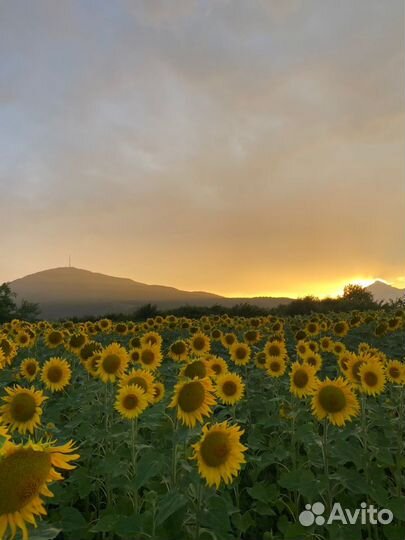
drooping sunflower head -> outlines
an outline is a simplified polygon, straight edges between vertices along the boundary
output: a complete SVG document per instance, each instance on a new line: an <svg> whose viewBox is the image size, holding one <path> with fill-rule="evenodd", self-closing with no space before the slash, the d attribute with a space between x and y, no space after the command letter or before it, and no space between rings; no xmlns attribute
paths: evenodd
<svg viewBox="0 0 405 540"><path fill-rule="evenodd" d="M295 362L292 366L290 376L290 392L299 398L302 398L312 394L315 388L317 379L316 378L316 371L315 367L305 363L301 364L299 362Z"/></svg>
<svg viewBox="0 0 405 540"><path fill-rule="evenodd" d="M205 334L201 332L197 332L190 338L189 345L190 349L194 354L199 356L207 354L210 350L210 338Z"/></svg>
<svg viewBox="0 0 405 540"><path fill-rule="evenodd" d="M17 528L21 530L23 540L28 540L27 524L35 524L36 517L46 514L42 497L51 497L52 495L47 486L52 482L63 480L62 476L56 469L68 470L76 468L70 462L79 459L79 454L72 454L75 450L72 441L62 446L54 446L54 442L42 443L34 443L30 441L24 445L16 445L12 443L5 445L0 453L0 531L1 537L14 538Z"/></svg>
<svg viewBox="0 0 405 540"><path fill-rule="evenodd" d="M348 382L340 377L334 380L327 379L323 382L318 381L312 399L312 411L318 420L326 419L331 423L338 426L342 426L348 421L358 414L360 409L358 400Z"/></svg>
<svg viewBox="0 0 405 540"><path fill-rule="evenodd" d="M376 395L381 394L384 390L386 379L384 366L380 362L376 361L367 362L367 361L360 366L359 370L359 374L361 387L361 391L368 395Z"/></svg>
<svg viewBox="0 0 405 540"><path fill-rule="evenodd" d="M232 405L240 401L243 396L245 390L245 386L240 376L234 373L225 373L225 374L218 376L216 380L216 386L215 390L217 395L221 402L228 405Z"/></svg>
<svg viewBox="0 0 405 540"><path fill-rule="evenodd" d="M241 366L246 365L250 362L251 351L250 347L246 344L242 342L234 342L230 348L230 355L231 359L235 364Z"/></svg>
<svg viewBox="0 0 405 540"><path fill-rule="evenodd" d="M129 420L132 420L138 417L148 406L148 402L145 393L141 387L137 385L129 385L127 386L122 386L118 392L115 404L115 409L119 412L121 416Z"/></svg>
<svg viewBox="0 0 405 540"><path fill-rule="evenodd" d="M69 383L71 379L72 371L69 363L65 359L54 357L44 363L41 374L41 379L47 389L53 392L62 391Z"/></svg>
<svg viewBox="0 0 405 540"><path fill-rule="evenodd" d="M19 434L24 434L28 431L31 435L40 424L42 412L41 405L47 398L43 395L42 391L36 390L33 387L29 388L24 388L18 385L12 388L6 388L7 395L2 398L4 404L0 408L0 422L9 426L11 431L18 430Z"/></svg>
<svg viewBox="0 0 405 540"><path fill-rule="evenodd" d="M199 473L210 487L215 485L218 489L222 481L226 484L231 483L234 477L238 475L242 465L245 461L244 453L247 449L240 441L243 431L237 426L231 426L226 422L211 425L209 428L206 424L203 428L202 436L199 442L193 445L194 453L193 459L197 460Z"/></svg>
<svg viewBox="0 0 405 540"><path fill-rule="evenodd" d="M175 393L169 407L173 408L177 406L177 415L183 424L193 428L197 421L202 422L204 416L210 416L212 413L211 407L215 405L216 401L213 395L214 389L209 378L202 379L197 379L190 381L182 381L175 385Z"/></svg>
<svg viewBox="0 0 405 540"><path fill-rule="evenodd" d="M104 383L113 382L119 377L122 376L128 364L129 359L126 349L117 343L113 343L102 349L98 363L98 375Z"/></svg>
<svg viewBox="0 0 405 540"><path fill-rule="evenodd" d="M30 382L34 381L37 377L40 371L40 366L38 361L34 358L27 358L20 364L20 373L23 378Z"/></svg>

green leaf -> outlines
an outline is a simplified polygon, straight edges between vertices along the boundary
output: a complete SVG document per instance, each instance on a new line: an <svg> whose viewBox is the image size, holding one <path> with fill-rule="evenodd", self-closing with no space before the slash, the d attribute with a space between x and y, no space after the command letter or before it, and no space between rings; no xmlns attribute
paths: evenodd
<svg viewBox="0 0 405 540"><path fill-rule="evenodd" d="M158 501L158 511L156 519L156 525L159 526L163 524L170 516L179 510L186 505L187 501L186 497L180 493L175 491L171 491Z"/></svg>
<svg viewBox="0 0 405 540"><path fill-rule="evenodd" d="M87 528L88 524L87 521L81 513L80 511L73 507L63 507L60 511L61 516L62 520L63 530L66 531L78 531Z"/></svg>
<svg viewBox="0 0 405 540"><path fill-rule="evenodd" d="M233 515L232 520L233 523L237 529L244 533L251 527L255 525L255 521L252 517L250 511L246 511L243 515L239 513Z"/></svg>
<svg viewBox="0 0 405 540"><path fill-rule="evenodd" d="M136 488L138 489L146 484L148 480L160 474L162 467L162 463L161 454L153 450L151 450L144 453L139 461L137 465L137 471L136 476L134 482Z"/></svg>
<svg viewBox="0 0 405 540"><path fill-rule="evenodd" d="M401 498L397 497L398 498L394 498L389 501L386 507L392 511L394 515L397 519L405 521L405 500L402 496Z"/></svg>
<svg viewBox="0 0 405 540"><path fill-rule="evenodd" d="M53 540L63 531L60 529L58 529L49 525L45 522L40 522L37 528L30 530L30 534L29 536L30 540Z"/></svg>
<svg viewBox="0 0 405 540"><path fill-rule="evenodd" d="M248 494L254 499L260 501L264 503L271 503L277 500L279 495L279 491L276 485L272 484L258 483L252 487L247 489Z"/></svg>
<svg viewBox="0 0 405 540"><path fill-rule="evenodd" d="M297 492L308 498L312 498L319 493L319 489L318 482L315 478L313 474L310 470L291 470L293 471L286 472L282 474L278 482L280 486L285 488L293 492Z"/></svg>
<svg viewBox="0 0 405 540"><path fill-rule="evenodd" d="M89 530L92 532L108 532L115 531L115 528L119 522L122 518L122 516L115 514L106 514L100 518L96 524Z"/></svg>

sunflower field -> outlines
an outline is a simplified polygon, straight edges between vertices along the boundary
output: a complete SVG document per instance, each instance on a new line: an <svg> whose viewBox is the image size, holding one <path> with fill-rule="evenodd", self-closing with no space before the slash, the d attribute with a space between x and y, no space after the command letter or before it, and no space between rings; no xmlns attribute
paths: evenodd
<svg viewBox="0 0 405 540"><path fill-rule="evenodd" d="M158 316L143 323L100 321L82 323L41 321L33 324L16 320L0 326L0 540L15 538L38 540L64 539L73 540L173 540L372 539L403 540L405 536L405 425L405 314L404 310L380 311L281 318L273 316L250 318L210 315L197 320ZM389 524L351 523L317 521L302 524L298 516L319 503L329 512L335 502L353 510L367 505L387 509L393 517Z"/></svg>

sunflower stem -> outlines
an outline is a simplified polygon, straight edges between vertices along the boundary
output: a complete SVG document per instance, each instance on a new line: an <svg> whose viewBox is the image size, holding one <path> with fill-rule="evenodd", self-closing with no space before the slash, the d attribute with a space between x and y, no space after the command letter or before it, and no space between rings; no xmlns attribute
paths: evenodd
<svg viewBox="0 0 405 540"><path fill-rule="evenodd" d="M202 484L201 479L198 484L197 493L196 517L196 525L195 536L195 540L199 540L200 534L200 515L201 511L202 493Z"/></svg>
<svg viewBox="0 0 405 540"><path fill-rule="evenodd" d="M364 461L364 470L366 483L367 495L367 504L370 505L369 495L368 497L369 489L369 472L368 449L368 431L367 427L366 404L366 397L363 393L361 396L361 425L362 431L363 447L365 456ZM368 538L371 538L372 536L371 526L369 522L367 524Z"/></svg>
<svg viewBox="0 0 405 540"><path fill-rule="evenodd" d="M177 453L178 447L177 442L178 420L177 415L176 418L173 424L172 447L172 486L173 490L176 486L177 482Z"/></svg>
<svg viewBox="0 0 405 540"><path fill-rule="evenodd" d="M402 467L401 463L403 451L403 438L404 404L404 387L402 384L400 388L399 406L398 415L399 419L398 434L398 447L396 463L397 463L397 496L401 498L402 492L402 473L401 475Z"/></svg>
<svg viewBox="0 0 405 540"><path fill-rule="evenodd" d="M327 497L328 511L330 512L332 507L332 503L331 486L329 472L329 463L328 440L328 421L329 420L325 419L323 425L322 449L323 460L325 477L326 477L327 487Z"/></svg>
<svg viewBox="0 0 405 540"><path fill-rule="evenodd" d="M138 436L138 418L131 421L131 447L132 469L132 476L135 481L137 470L137 448L136 448ZM135 486L134 491L134 509L135 513L138 513L139 502L138 499L138 490Z"/></svg>

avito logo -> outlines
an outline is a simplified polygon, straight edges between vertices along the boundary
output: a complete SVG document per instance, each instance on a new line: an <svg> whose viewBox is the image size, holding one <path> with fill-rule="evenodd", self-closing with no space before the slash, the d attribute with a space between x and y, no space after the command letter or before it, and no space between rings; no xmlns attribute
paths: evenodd
<svg viewBox="0 0 405 540"><path fill-rule="evenodd" d="M341 503L334 503L329 516L325 517L325 505L321 502L316 502L313 504L307 504L299 516L299 522L304 526L310 526L314 524L319 525L329 525L333 523L341 523L345 525L349 524L353 525L359 522L363 525L374 525L378 524L385 525L390 524L393 520L393 513L388 509L379 509L364 502L361 503L360 507L352 511L346 508L342 508Z"/></svg>

